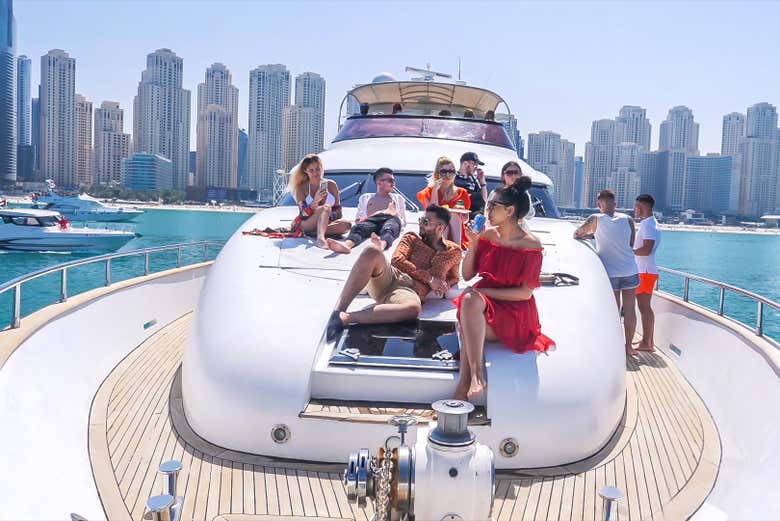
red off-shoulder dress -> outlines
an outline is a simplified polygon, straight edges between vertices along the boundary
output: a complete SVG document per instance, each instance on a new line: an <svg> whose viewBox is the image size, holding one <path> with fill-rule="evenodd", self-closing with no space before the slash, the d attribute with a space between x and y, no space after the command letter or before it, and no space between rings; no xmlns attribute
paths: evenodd
<svg viewBox="0 0 780 521"><path fill-rule="evenodd" d="M475 267L481 278L473 288L496 288L519 287L524 283L531 289L541 286L539 280L542 261L542 248L534 249L518 249L496 244L484 238L480 238L477 247L475 262ZM533 350L544 352L555 347L555 342L542 333L534 297L524 301L514 301L493 299L481 294L486 304L485 315L486 320L502 343L518 354ZM460 312L462 295L453 300Z"/></svg>

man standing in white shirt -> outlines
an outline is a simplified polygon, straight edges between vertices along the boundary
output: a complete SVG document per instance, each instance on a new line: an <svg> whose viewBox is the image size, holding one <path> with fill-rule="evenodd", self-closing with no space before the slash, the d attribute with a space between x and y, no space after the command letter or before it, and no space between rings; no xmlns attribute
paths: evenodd
<svg viewBox="0 0 780 521"><path fill-rule="evenodd" d="M636 350L631 346L636 327L636 313L635 309L636 289L639 285L638 271L633 249L635 231L633 219L627 215L616 211L615 193L611 190L602 190L598 195L597 202L600 213L591 215L574 233L574 239L596 238L597 252L604 265L612 287L618 310L622 307L625 338L625 350L627 355L636 355Z"/></svg>
<svg viewBox="0 0 780 521"><path fill-rule="evenodd" d="M636 349L640 351L654 351L654 313L651 306L651 299L658 280L658 270L655 259L655 253L660 243L660 231L656 220L653 214L654 198L648 194L642 194L635 199L634 212L636 217L641 219L639 230L636 235L634 252L639 273L640 283L637 289L636 297L641 317L643 336L642 340Z"/></svg>

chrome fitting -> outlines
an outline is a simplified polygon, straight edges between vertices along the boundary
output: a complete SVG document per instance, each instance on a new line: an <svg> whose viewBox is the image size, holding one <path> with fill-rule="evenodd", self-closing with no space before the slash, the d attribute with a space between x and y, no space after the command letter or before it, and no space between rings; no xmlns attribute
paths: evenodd
<svg viewBox="0 0 780 521"><path fill-rule="evenodd" d="M614 521L617 517L617 502L625 496L620 489L612 486L606 486L601 488L598 492L604 503L603 506L605 517L604 516L605 521Z"/></svg>
<svg viewBox="0 0 780 521"><path fill-rule="evenodd" d="M179 521L181 514L183 503L183 497L177 496L177 490L178 476L183 467L181 462L177 460L171 460L161 463L159 469L159 473L165 477L163 495L155 497L173 497L173 504L168 508L168 519L160 521Z"/></svg>
<svg viewBox="0 0 780 521"><path fill-rule="evenodd" d="M165 494L163 495L153 496L147 500L146 505L147 508L151 514L152 521L173 521L172 514L172 508L174 504L174 497L170 495Z"/></svg>

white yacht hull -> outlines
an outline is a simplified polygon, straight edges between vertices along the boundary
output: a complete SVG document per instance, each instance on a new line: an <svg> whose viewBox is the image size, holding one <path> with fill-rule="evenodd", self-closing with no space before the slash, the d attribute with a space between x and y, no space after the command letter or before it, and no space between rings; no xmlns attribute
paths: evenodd
<svg viewBox="0 0 780 521"><path fill-rule="evenodd" d="M129 222L145 212L134 209L125 209L121 208L114 211L79 211L71 212L60 210L60 213L70 221L87 222Z"/></svg>
<svg viewBox="0 0 780 521"><path fill-rule="evenodd" d="M114 251L119 249L135 237L135 233L105 230L96 230L87 232L80 230L47 231L36 236L0 236L0 249L15 251L41 251L64 252L91 252Z"/></svg>

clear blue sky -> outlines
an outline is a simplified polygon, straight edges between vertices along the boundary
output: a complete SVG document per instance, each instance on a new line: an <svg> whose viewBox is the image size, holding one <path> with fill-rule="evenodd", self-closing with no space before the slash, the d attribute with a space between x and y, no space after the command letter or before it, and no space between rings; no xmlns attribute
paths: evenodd
<svg viewBox="0 0 780 521"><path fill-rule="evenodd" d="M496 2L284 2L161 0L15 0L19 52L34 58L33 89L38 83L40 56L53 47L67 50L77 61L77 90L98 106L102 100L117 100L125 110L125 132L131 132L132 100L148 53L163 47L172 48L184 61L184 87L191 91L193 110L196 105L196 90L208 65L218 61L227 65L240 92L239 122L246 127L249 70L260 64L284 63L294 75L311 70L327 78L326 143L334 136L339 105L347 89L385 70L404 80L403 66L431 63L434 69L455 73L461 56L464 81L495 90L505 98L519 121L521 134L549 129L576 143L577 155L582 154L594 119L615 117L624 104L645 106L652 124L652 147L657 148L659 125L672 105L689 105L700 125L701 153L720 151L721 116L761 101L780 104L780 41L777 37L780 3L676 2ZM191 147L195 145L194 114Z"/></svg>

